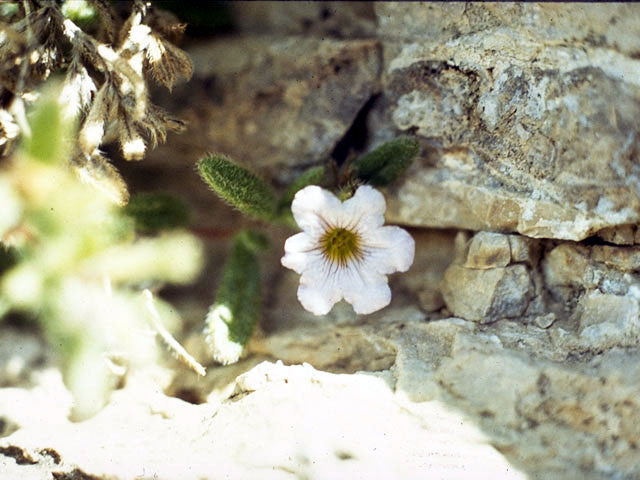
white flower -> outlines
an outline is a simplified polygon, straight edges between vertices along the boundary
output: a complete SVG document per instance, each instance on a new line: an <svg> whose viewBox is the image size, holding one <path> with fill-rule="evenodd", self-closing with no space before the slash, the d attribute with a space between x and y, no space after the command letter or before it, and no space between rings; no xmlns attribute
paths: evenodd
<svg viewBox="0 0 640 480"><path fill-rule="evenodd" d="M413 238L403 229L393 226L383 226L386 206L383 194L369 186L360 186L354 196L343 202L330 192L317 186L307 186L295 195L291 208L294 218L303 231L287 239L285 243L285 254L281 261L282 265L301 274L297 297L305 309L317 315L323 315L329 312L335 303L343 298L352 305L356 313L367 314L374 312L388 305L391 299L391 292L387 282L387 275L397 271L406 271L413 264L415 245Z"/></svg>

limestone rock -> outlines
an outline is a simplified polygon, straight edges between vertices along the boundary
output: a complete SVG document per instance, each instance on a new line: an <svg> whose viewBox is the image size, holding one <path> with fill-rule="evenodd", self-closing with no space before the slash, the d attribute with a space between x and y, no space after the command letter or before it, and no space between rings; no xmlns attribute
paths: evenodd
<svg viewBox="0 0 640 480"><path fill-rule="evenodd" d="M146 377L130 377L125 388L115 392L110 403L93 419L74 425L67 420L71 400L54 365L45 366L31 389L0 388L0 413L16 425L0 441L0 466L16 478L41 478L56 474L92 475L100 479L127 479L137 475L162 478L283 478L282 469L311 478L353 478L354 472L366 472L370 478L382 472L389 478L422 478L427 457L430 471L450 479L511 478L597 479L632 478L640 474L634 447L640 431L636 400L640 394L640 358L636 349L612 349L566 361L572 347L556 341L547 331L518 321L499 321L488 326L455 318L428 321L418 309L392 307L362 320L346 319L274 329L261 346L265 354L297 364L310 359L337 373L328 373L306 366L248 362L232 373L228 367L207 369L212 378L192 384L208 402L196 405L165 396ZM598 301L602 318L584 317L584 330L608 320L607 311L625 311L624 301L603 295ZM334 359L359 358L359 369L372 373L339 373L350 366ZM379 352L386 352L387 361L381 365ZM320 345L323 354L313 356Z"/></svg>
<svg viewBox="0 0 640 480"><path fill-rule="evenodd" d="M562 286L569 286L585 288L592 288L596 285L593 268L589 268L588 252L588 248L567 243L563 243L550 251L545 257L543 263L543 270L545 277L545 283L551 288Z"/></svg>
<svg viewBox="0 0 640 480"><path fill-rule="evenodd" d="M636 227L632 225L622 225L617 227L609 227L602 230L597 233L598 237L607 242L619 245L632 245L635 243Z"/></svg>
<svg viewBox="0 0 640 480"><path fill-rule="evenodd" d="M351 125L359 111L379 88L380 46L376 40L342 40L329 38L268 36L263 35L224 39L198 46L189 52L194 62L194 78L188 85L172 94L173 109L187 119L192 127L185 138L194 137L191 149L223 152L236 160L271 176L284 176L283 167L296 168L328 160L332 151ZM167 151L159 151L158 155L167 156ZM193 152L196 158L203 154Z"/></svg>
<svg viewBox="0 0 640 480"><path fill-rule="evenodd" d="M639 473L634 446L639 433L635 407L640 383L639 353L635 350L606 349L597 355L575 355L574 345L559 342L551 330L560 330L555 324L547 330L518 321L500 321L487 325L451 318L427 322L414 312L392 308L369 317L362 325L318 324L272 332L263 348L277 358L288 353L288 362L299 362L309 358L327 365L344 350L363 341L395 353L395 362L389 371L393 375L396 396L410 400L407 408L414 412L433 401L442 401L468 415L514 464L532 478L572 479L577 477L603 480L611 477L632 478ZM317 345L322 345L325 353L323 358L311 354ZM626 309L620 300L607 297L602 300ZM371 355L372 367L378 365L375 355ZM576 340L577 335L567 330L567 336ZM474 470L468 478L476 478L479 470ZM336 332L332 340L327 333L331 331ZM597 322L593 316L588 322Z"/></svg>
<svg viewBox="0 0 640 480"><path fill-rule="evenodd" d="M376 5L385 54L382 96L374 108L371 125L380 141L393 135L394 130L413 132L424 140L423 158L390 200L391 219L413 225L516 232L532 237L580 240L606 228L639 223L638 174L633 166L638 150L637 119L640 114L640 63L634 55L637 40L622 39L621 27L632 36L639 26L626 16L640 14L637 5L611 6L603 5L596 11L587 6L477 4L473 5L424 4ZM563 18L561 26L544 20L558 15ZM550 43L550 38L563 39L558 43ZM619 239L628 243L627 234Z"/></svg>
<svg viewBox="0 0 640 480"><path fill-rule="evenodd" d="M640 297L640 281L635 274L640 268L640 250L635 246L585 245L572 242L542 242L521 236L479 232L464 244L459 242L458 253L453 262L445 271L441 288L446 306L456 316L482 323L490 323L503 318L516 318L549 330L552 340L565 349L579 354L635 345L640 341L638 326L640 319L638 304Z"/></svg>
<svg viewBox="0 0 640 480"><path fill-rule="evenodd" d="M468 336L466 341L454 345L454 349L459 349L450 362L444 362L437 376L453 397L460 399L459 404L474 411L494 434L503 451L511 448L516 437L527 447L520 450L522 463L530 465L538 461L544 463L549 478L572 478L569 467L589 472L587 478L605 478L612 475L633 478L638 466L633 448L638 432L637 426L632 426L637 413L630 408L636 401L628 396L640 371L636 368L611 376L622 364L633 360L621 353L611 353L581 364L566 365L534 360L502 348L497 341L484 343ZM553 448L554 454L549 455L548 448Z"/></svg>
<svg viewBox="0 0 640 480"><path fill-rule="evenodd" d="M508 235L512 263L525 263L532 267L536 267L538 263L541 246L540 242L525 236L517 235Z"/></svg>
<svg viewBox="0 0 640 480"><path fill-rule="evenodd" d="M465 245L459 244L459 251L455 260L445 271L441 287L445 303L453 314L462 318L483 323L489 323L502 318L512 318L524 315L529 310L530 304L536 293L536 284L531 276L532 270L523 263L529 263L534 269L537 265L537 249L527 240L522 239L518 236L487 232L478 232Z"/></svg>
<svg viewBox="0 0 640 480"><path fill-rule="evenodd" d="M597 245L591 246L563 243L552 249L542 260L542 270L544 277L544 281L552 293L556 293L556 298L562 297L563 287L580 292L591 291L597 288L600 292L618 295L635 295L634 290L638 288L638 281L632 273L640 266L640 258L637 247L617 247Z"/></svg>
<svg viewBox="0 0 640 480"><path fill-rule="evenodd" d="M376 19L373 6L370 2L342 2L338 4L328 1L317 1L315 2L282 2L270 4L263 2L234 2L228 4L236 27L241 31L252 33L290 35L296 34L301 35L334 36L342 38L361 38L375 35Z"/></svg>
<svg viewBox="0 0 640 480"><path fill-rule="evenodd" d="M576 5L562 4L549 5L528 3L514 4L457 4L446 8L434 2L425 2L419 6L403 3L386 2L374 4L379 23L378 34L387 38L410 37L428 40L441 40L448 41L490 28L503 27L509 30L526 29L537 37L544 37L551 42L575 42L590 45L612 46L627 54L631 54L640 48L640 25L636 22L638 7L632 4L603 4L582 8Z"/></svg>
<svg viewBox="0 0 640 480"><path fill-rule="evenodd" d="M615 295L592 292L581 300L579 307L581 314L579 320L579 338L571 339L563 339L575 345L579 345L584 349L589 349L593 351L608 349L614 346L633 346L638 344L640 333L640 310L637 299L630 296Z"/></svg>
<svg viewBox="0 0 640 480"><path fill-rule="evenodd" d="M497 267L506 267L511 261L511 252L509 239L506 235L488 232L480 232L473 237L469 247L466 262L464 267L470 269L489 269Z"/></svg>
<svg viewBox="0 0 640 480"><path fill-rule="evenodd" d="M190 165L206 151L221 151L258 170L275 183L289 183L304 167L326 161L339 143L346 150L366 150L400 134L416 135L422 144L422 156L389 195L388 221L417 226L520 233L529 237L580 240L599 234L608 242L629 245L632 226L640 221L639 175L634 166L640 150L636 124L640 114L640 62L637 58L639 6L630 4L585 5L513 4L382 3L373 5L378 26L374 31L371 5L350 4L339 7L324 1L312 5L242 4L233 7L243 35L199 45L189 50L195 65L194 80L174 92L165 108L187 119L190 128L174 146L168 145L152 153L150 163L161 165L187 159L181 175L191 175ZM361 111L360 133L347 133Z"/></svg>
<svg viewBox="0 0 640 480"><path fill-rule="evenodd" d="M580 240L599 234L609 243L630 244L633 226L640 221L639 175L635 167L640 149L636 123L640 115L640 64L638 57L638 5L472 4L419 3L341 4L339 9L328 1L302 5L290 4L242 4L232 6L243 36L217 39L189 50L196 68L192 82L174 91L165 108L188 120L189 129L178 142L151 153L148 165L187 164L179 175L190 176L192 163L208 151L221 151L258 170L276 183L289 183L304 167L326 161L342 139L345 151L369 149L400 134L416 135L422 143L422 156L389 197L388 220L414 226L520 233L529 237ZM344 137L364 106L361 132Z"/></svg>
<svg viewBox="0 0 640 480"><path fill-rule="evenodd" d="M514 265L506 267L498 267L488 270L479 270L466 268L458 265L452 265L445 273L442 289L443 296L447 305L454 315L483 323L488 323L503 318L514 318L524 314L533 294L533 286L526 267L522 265Z"/></svg>

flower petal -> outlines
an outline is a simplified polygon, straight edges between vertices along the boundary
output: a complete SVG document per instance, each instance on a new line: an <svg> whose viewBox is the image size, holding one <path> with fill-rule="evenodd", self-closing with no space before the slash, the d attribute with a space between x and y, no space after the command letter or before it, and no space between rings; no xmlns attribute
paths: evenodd
<svg viewBox="0 0 640 480"><path fill-rule="evenodd" d="M349 269L349 282L344 282L347 286L344 291L344 297L346 301L352 304L354 311L359 314L369 314L379 310L387 306L391 300L391 291L388 285L386 276L380 274L374 270L370 269L369 265L361 264L359 265L352 265Z"/></svg>
<svg viewBox="0 0 640 480"><path fill-rule="evenodd" d="M308 232L312 235L321 235L326 224L333 224L334 216L342 210L342 204L338 198L330 192L318 186L312 185L299 190L296 194L292 202L291 209L294 218L301 229Z"/></svg>
<svg viewBox="0 0 640 480"><path fill-rule="evenodd" d="M415 249L415 241L406 230L396 226L386 226L377 229L369 233L366 239L365 252L365 258L368 268L372 268L378 273L386 275L398 271L402 272L407 271L412 264L414 259Z"/></svg>
<svg viewBox="0 0 640 480"><path fill-rule="evenodd" d="M384 213L386 209L386 205L384 197L379 191L368 185L363 185L358 188L354 195L343 203L342 216L343 226L355 225L356 229L362 234L366 235L371 230L378 228L384 224Z"/></svg>
<svg viewBox="0 0 640 480"><path fill-rule="evenodd" d="M325 315L332 309L333 305L342 299L343 295L340 283L341 277L337 272L329 272L328 269L332 266L326 263L321 257L317 257L314 261L309 263L307 268L301 277L299 287L297 293L298 299L305 309L317 315Z"/></svg>
<svg viewBox="0 0 640 480"><path fill-rule="evenodd" d="M298 192L292 203L292 214L303 232L287 239L281 263L301 274L297 297L305 309L317 315L325 315L343 297L352 305L356 313L369 314L387 306L391 300L391 292L387 280L387 275L397 271L406 271L414 261L415 241L404 229L393 226L384 227L385 200L381 193L369 186L360 186L352 198L342 202L330 192L317 186L308 186ZM328 228L344 228L359 235L362 257L349 262L346 266L323 254L321 240Z"/></svg>
<svg viewBox="0 0 640 480"><path fill-rule="evenodd" d="M281 264L286 267L300 274L305 270L308 264L312 259L312 253L316 247L316 243L313 237L306 232L301 232L292 236L287 239L284 246L285 254L281 259Z"/></svg>

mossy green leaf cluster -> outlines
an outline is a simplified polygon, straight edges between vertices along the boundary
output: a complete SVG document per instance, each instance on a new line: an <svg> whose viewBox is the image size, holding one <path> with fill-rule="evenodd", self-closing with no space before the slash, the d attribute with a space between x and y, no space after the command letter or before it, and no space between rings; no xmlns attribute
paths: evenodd
<svg viewBox="0 0 640 480"><path fill-rule="evenodd" d="M206 321L207 341L215 360L225 365L237 362L242 354L253 332L259 316L262 298L261 293L260 265L256 254L268 245L265 237L255 232L249 231L243 231L234 238L232 249L223 273L214 304L210 308Z"/></svg>
<svg viewBox="0 0 640 480"><path fill-rule="evenodd" d="M397 138L381 145L374 150L358 158L354 163L354 168L356 176L363 182L371 185L380 187L389 185L400 177L407 169L411 164L419 151L419 144L416 139L408 138Z"/></svg>
<svg viewBox="0 0 640 480"><path fill-rule="evenodd" d="M200 160L197 167L201 177L218 196L228 203L247 215L260 219L267 220L273 219L276 213L277 201L272 189L261 179L257 175L245 168L235 163L223 155L216 154L208 156Z"/></svg>
<svg viewBox="0 0 640 480"><path fill-rule="evenodd" d="M141 193L131 197L129 203L123 207L122 212L134 221L136 230L142 233L154 233L165 230L187 227L189 223L189 212L185 204L177 198L171 195L164 193Z"/></svg>

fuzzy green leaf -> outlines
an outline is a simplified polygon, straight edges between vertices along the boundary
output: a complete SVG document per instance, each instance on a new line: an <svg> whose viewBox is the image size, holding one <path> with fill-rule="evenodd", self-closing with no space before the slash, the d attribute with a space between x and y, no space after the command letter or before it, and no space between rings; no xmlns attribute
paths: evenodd
<svg viewBox="0 0 640 480"><path fill-rule="evenodd" d="M222 155L217 154L202 158L198 164L198 170L202 178L210 187L216 193L224 200L244 213L265 220L270 220L274 217L276 210L276 200L272 189L256 175L245 168L238 165Z"/></svg>
<svg viewBox="0 0 640 480"><path fill-rule="evenodd" d="M177 228L186 227L189 223L189 212L185 204L177 198L165 193L142 193L133 196L125 207L122 208L122 212L127 216L133 219L136 229L141 232L150 233Z"/></svg>
<svg viewBox="0 0 640 480"><path fill-rule="evenodd" d="M261 297L260 267L256 254L256 250L261 249L266 245L266 239L260 235L252 232L242 232L235 237L230 257L227 262L217 294L215 302L211 307L205 320L207 333L206 338L215 360L226 365L237 362L241 355L252 334L260 313Z"/></svg>
<svg viewBox="0 0 640 480"><path fill-rule="evenodd" d="M40 103L37 104L29 119L31 130L31 136L24 139L24 150L32 158L45 163L52 164L62 164L68 157L68 153L70 142L71 124L63 122L60 108L56 101L50 96L45 95Z"/></svg>
<svg viewBox="0 0 640 480"><path fill-rule="evenodd" d="M419 151L419 144L414 138L397 138L381 145L374 150L358 158L355 163L355 172L358 178L367 183L374 186L385 186L390 184L402 175L411 164Z"/></svg>

